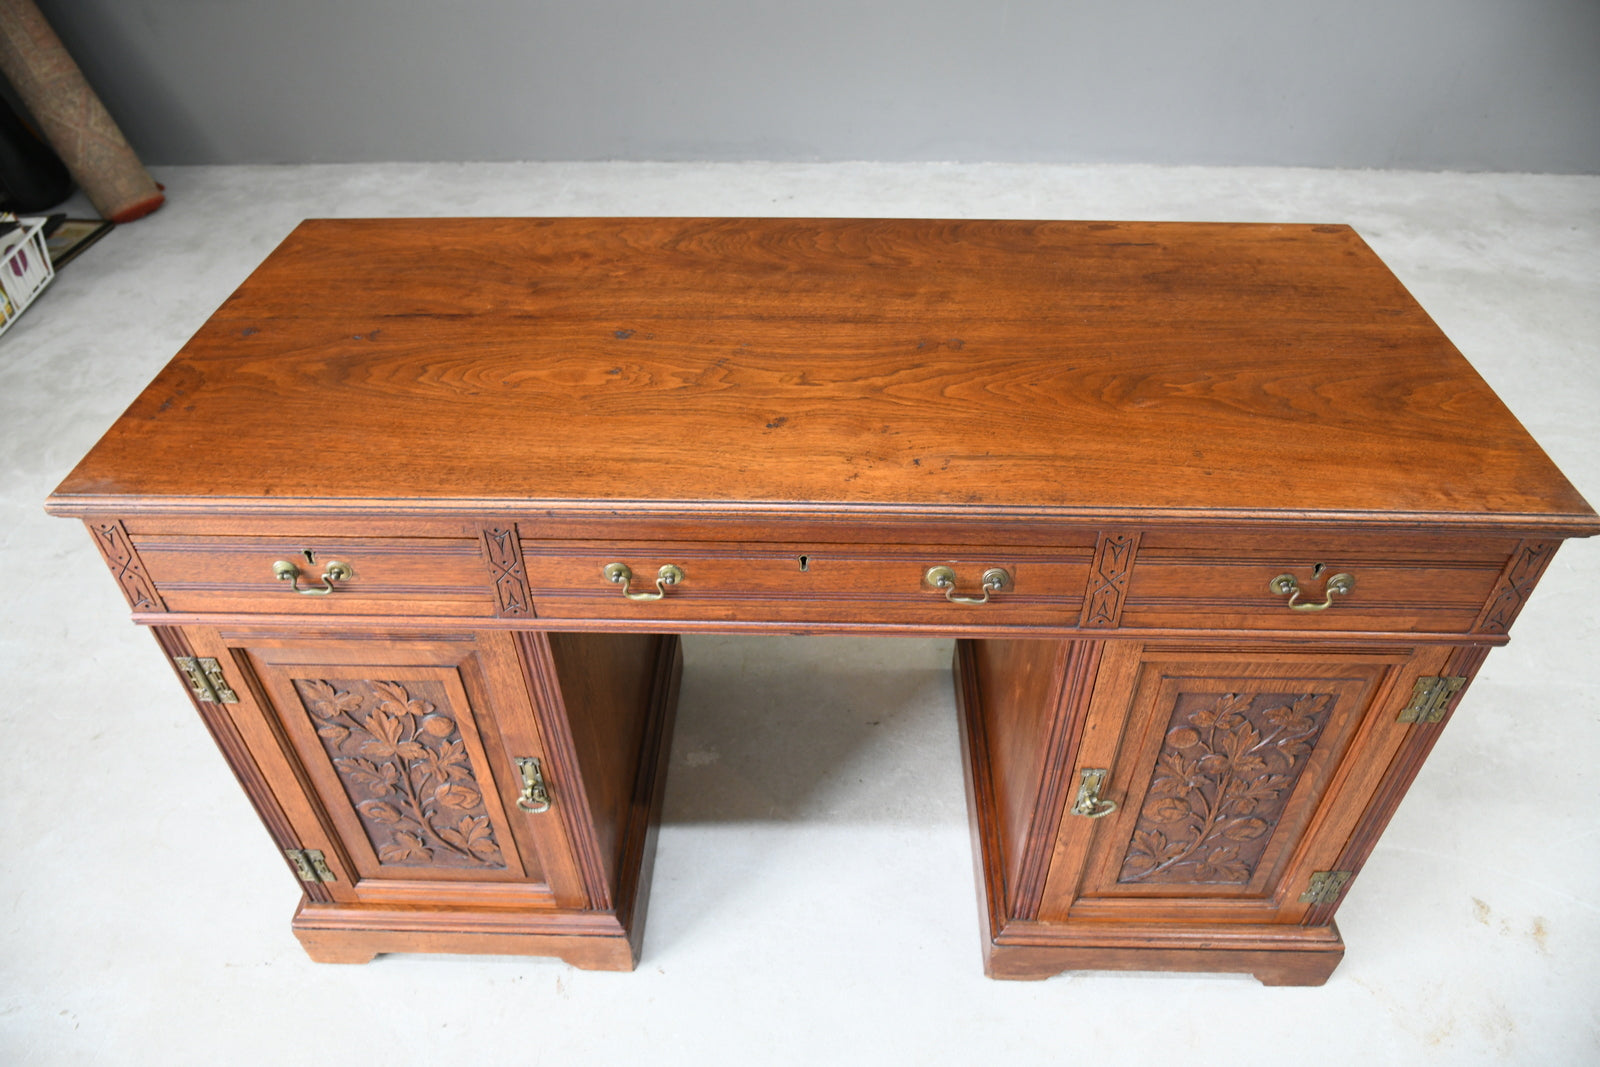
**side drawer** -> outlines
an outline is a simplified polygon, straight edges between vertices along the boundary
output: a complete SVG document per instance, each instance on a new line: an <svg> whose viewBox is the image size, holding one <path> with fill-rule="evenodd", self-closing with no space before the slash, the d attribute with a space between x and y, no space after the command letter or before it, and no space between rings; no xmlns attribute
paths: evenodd
<svg viewBox="0 0 1600 1067"><path fill-rule="evenodd" d="M561 619L830 623L869 622L891 625L1076 625L1093 548L961 548L907 545L879 546L548 541L524 540L522 546L531 597L540 620ZM628 593L654 594L660 568L671 564L683 573L658 599L632 600L606 574L607 564L621 563L631 571ZM929 569L947 566L956 576L950 593L967 601L984 600L984 574L995 569L1006 571L1005 586L988 592L985 603L955 601L926 580Z"/></svg>
<svg viewBox="0 0 1600 1067"><path fill-rule="evenodd" d="M1431 538L1398 535L1392 538L1306 534L1248 535L1147 531L1128 583L1121 622L1124 627L1163 628L1329 630L1460 633L1471 631L1517 544L1512 540ZM1348 593L1329 593L1330 581L1347 574ZM1285 582L1275 592L1272 582L1281 575L1290 575L1299 595Z"/></svg>
<svg viewBox="0 0 1600 1067"><path fill-rule="evenodd" d="M491 580L478 541L461 538L384 537L368 538L272 535L258 537L137 534L131 537L146 571L169 611L219 613L410 615L457 617L492 617L494 613ZM292 563L298 573L290 581L276 578L275 564ZM345 564L349 576L323 581L334 562ZM331 586L331 592L300 592L296 590L320 590Z"/></svg>

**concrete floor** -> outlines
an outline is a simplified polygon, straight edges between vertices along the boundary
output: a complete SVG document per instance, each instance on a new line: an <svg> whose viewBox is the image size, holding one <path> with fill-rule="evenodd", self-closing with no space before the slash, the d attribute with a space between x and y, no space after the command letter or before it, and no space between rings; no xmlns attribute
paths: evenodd
<svg viewBox="0 0 1600 1067"><path fill-rule="evenodd" d="M126 607L80 526L43 516L40 502L139 389L301 217L326 215L787 214L1341 221L1355 225L1587 496L1600 503L1600 178L1130 167L588 164L323 166L161 170L171 202L153 218L118 230L70 267L0 343L0 542L4 549L0 803L0 1063L930 1064L935 1063L1575 1063L1600 1061L1600 814L1599 542L1567 545L1518 623L1513 644L1494 654L1339 914L1349 956L1323 989L1264 989L1248 978L1098 974L1012 984L983 979L945 643L827 639L691 639L643 962L635 974L592 974L540 959L392 956L358 968L310 964L288 930L298 891L149 638L126 622Z"/></svg>

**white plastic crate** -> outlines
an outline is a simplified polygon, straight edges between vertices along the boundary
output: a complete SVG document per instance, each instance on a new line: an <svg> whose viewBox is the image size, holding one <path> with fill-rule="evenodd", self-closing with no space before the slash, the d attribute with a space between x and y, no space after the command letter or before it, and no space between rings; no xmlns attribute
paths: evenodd
<svg viewBox="0 0 1600 1067"><path fill-rule="evenodd" d="M0 237L0 334L4 333L55 276L42 231L46 220L41 218L19 218L19 228Z"/></svg>

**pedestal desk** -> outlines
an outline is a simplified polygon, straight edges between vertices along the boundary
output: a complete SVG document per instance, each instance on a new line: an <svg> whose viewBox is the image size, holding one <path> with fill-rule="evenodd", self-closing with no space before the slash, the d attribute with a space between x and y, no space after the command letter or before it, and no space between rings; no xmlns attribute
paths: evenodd
<svg viewBox="0 0 1600 1067"><path fill-rule="evenodd" d="M1344 952L1332 916L1484 657L1506 634L1561 539L1600 531L1595 514L1363 241L1347 226L873 220L487 219L307 221L273 252L134 402L50 499L51 512L83 519L140 623L150 627L305 893L293 929L314 960L352 963L393 951L555 954L580 967L628 969L637 961L679 671L678 634L701 631L952 636L987 973L1011 979L1104 968L1251 972L1267 983L1321 983Z"/></svg>

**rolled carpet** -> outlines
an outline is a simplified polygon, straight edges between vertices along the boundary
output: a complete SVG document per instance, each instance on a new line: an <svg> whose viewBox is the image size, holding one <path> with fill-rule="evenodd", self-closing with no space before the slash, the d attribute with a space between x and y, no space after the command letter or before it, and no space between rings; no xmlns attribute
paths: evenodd
<svg viewBox="0 0 1600 1067"><path fill-rule="evenodd" d="M120 224L148 215L165 201L161 192L33 0L0 0L0 67L81 189L104 217Z"/></svg>

